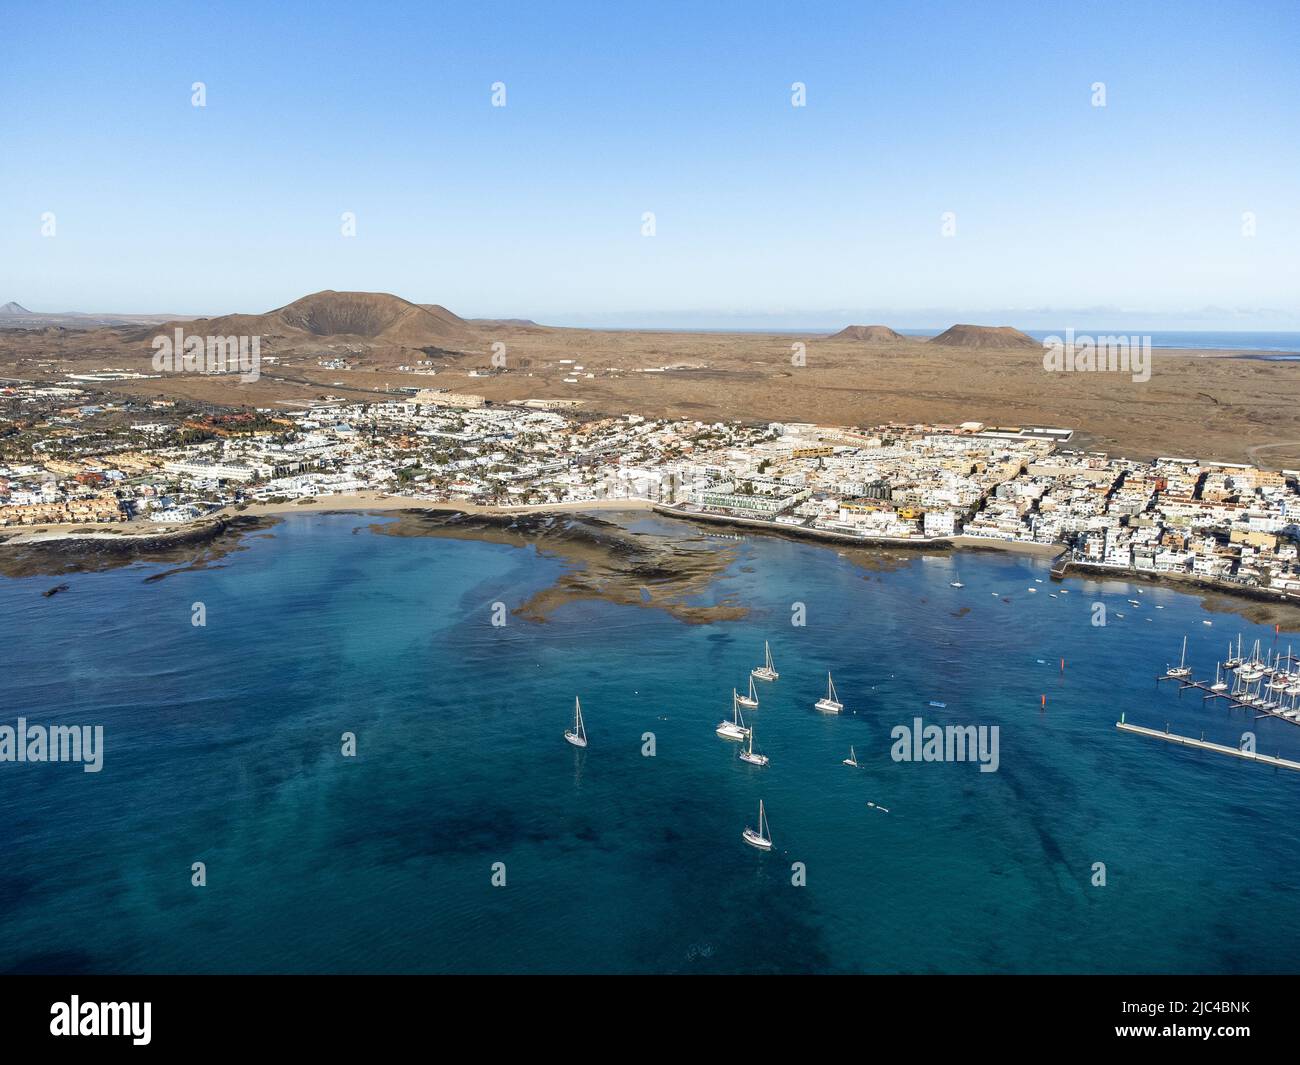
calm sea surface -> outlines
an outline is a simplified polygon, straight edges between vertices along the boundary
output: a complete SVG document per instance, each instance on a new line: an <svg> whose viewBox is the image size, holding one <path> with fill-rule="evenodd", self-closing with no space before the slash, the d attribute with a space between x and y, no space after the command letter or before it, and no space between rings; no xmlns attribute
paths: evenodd
<svg viewBox="0 0 1300 1065"><path fill-rule="evenodd" d="M1086 334L1096 338L1109 335L1151 337L1151 346L1156 349L1263 352L1300 356L1300 331L1276 331L1172 330L1130 325L1122 326L1107 325L1097 326L1085 322L1073 325L1076 336ZM835 325L821 324L795 329L782 326L767 328L692 328L666 329L650 326L646 328L663 332L690 332L806 336L810 334L829 336L844 328L843 324ZM906 336L926 338L939 334L946 327L914 328L899 327L897 331ZM1065 337L1066 327L1051 329L1024 329L1025 333L1040 341L1050 336Z"/></svg>
<svg viewBox="0 0 1300 1065"><path fill-rule="evenodd" d="M1076 579L1054 586L1042 561L986 552L891 560L891 570L867 570L825 546L760 537L715 546L736 558L699 602L734 597L752 608L744 621L691 626L657 610L587 601L561 607L547 623L491 624L493 602L515 606L565 571L562 562L507 545L374 535L367 516L294 516L213 567L145 582L161 565L66 577L70 591L43 599L53 577L0 581L1 723L103 724L105 768L0 763L0 970L253 972L1294 971L1300 968L1300 776L1116 732L1117 717L1233 744L1253 726L1262 750L1300 759L1300 728L1235 714L1153 680L1189 635L1189 660L1203 676L1239 631L1272 647L1273 634L1169 589ZM892 762L890 729L919 717L928 723L998 725L1000 765ZM771 766L751 768L713 731L769 639L781 679L760 687L755 737ZM740 841L765 799L775 848L760 854ZM582 753L563 742L575 694L582 696L591 747ZM836 719L812 711L830 668L847 711ZM642 517L632 527L697 536L692 527ZM340 756L341 733L356 733L358 757ZM206 863L207 887L190 886L193 862ZM1091 625L1093 602L1108 604L1108 625ZM192 603L206 604L207 627L190 625ZM791 886L793 862L805 863L807 886ZM807 626L791 626L792 603L805 604ZM505 863L506 886L491 886L493 863ZM1105 863L1106 887L1091 885L1096 862ZM654 733L656 757L642 756L644 733ZM862 767L842 766L852 743Z"/></svg>
<svg viewBox="0 0 1300 1065"><path fill-rule="evenodd" d="M1094 337L1110 335L1133 336L1150 336L1152 348L1162 349L1258 351L1291 354L1300 353L1300 333L1280 331L1186 331L1154 330L1130 327L1110 329L1086 329L1075 327L1075 334L1086 333ZM1043 340L1050 336L1065 337L1064 328L1057 330L1026 330L1034 339Z"/></svg>

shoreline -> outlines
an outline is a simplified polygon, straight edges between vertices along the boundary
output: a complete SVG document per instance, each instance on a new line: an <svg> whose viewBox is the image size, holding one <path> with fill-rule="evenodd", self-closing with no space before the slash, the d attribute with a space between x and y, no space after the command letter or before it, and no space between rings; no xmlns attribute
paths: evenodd
<svg viewBox="0 0 1300 1065"><path fill-rule="evenodd" d="M406 510L437 512L449 511L473 515L512 515L536 513L578 513L612 511L651 510L653 504L645 500L603 500L497 507L467 502L443 502L380 494L355 493L312 497L303 502L261 503L226 506L192 522L154 524L147 522L54 524L0 527L0 546L24 546L73 540L100 543L146 544L152 541L170 544L217 533L233 519L241 517L268 517L299 513L363 513Z"/></svg>
<svg viewBox="0 0 1300 1065"><path fill-rule="evenodd" d="M1117 577L1128 581L1139 580L1155 584L1166 582L1173 584L1193 587L1199 590L1228 594L1234 593L1243 597L1268 602L1288 602L1300 606L1300 597L1284 591L1233 583L1221 582L1191 574L1139 570L1132 567L1118 567L1095 563L1071 560L1063 564L1060 572L1067 576L1071 570L1076 570L1088 575Z"/></svg>
<svg viewBox="0 0 1300 1065"><path fill-rule="evenodd" d="M255 503L226 507L214 512L213 516L230 516L235 514L261 516L301 513L382 511L386 510L437 511L453 511L473 515L507 515L541 513L595 512L617 510L649 510L654 506L650 501L637 499L610 499L541 504L525 504L505 506L493 506L470 502L440 501L423 500L418 498L361 492L311 497L297 501L278 503Z"/></svg>
<svg viewBox="0 0 1300 1065"><path fill-rule="evenodd" d="M200 542L217 537L229 527L229 518L216 512L210 516L183 524L158 524L148 528L143 522L133 530L128 523L101 524L87 523L0 528L0 549L7 547L57 546L72 547L77 544L111 548L115 546L135 550L146 549L152 546L173 546L190 542Z"/></svg>
<svg viewBox="0 0 1300 1065"><path fill-rule="evenodd" d="M998 540L959 534L949 537L912 538L863 537L806 527L780 525L764 520L700 512L682 511L666 504L653 504L651 508L655 513L688 521L697 521L754 529L760 532L796 540L822 540L828 542L876 549L897 548L912 550L994 550L1056 559L1065 549L1065 545Z"/></svg>
<svg viewBox="0 0 1300 1065"><path fill-rule="evenodd" d="M1045 559L1054 563L1050 570L1054 579L1065 579L1073 569L1080 578L1105 576L1126 581L1141 580L1187 594L1201 593L1201 606L1208 611L1236 613L1249 623L1280 625L1283 630L1300 632L1300 597L1186 574L1160 573L1100 566L1071 560L1057 565L1068 548L1063 544L1043 544L960 535L926 540L905 540L881 538L860 538L824 531L777 525L767 521L712 514L681 512L669 506L655 504L655 513L683 520L744 528L788 539L851 545L882 551L891 547L918 550L928 549L942 552L979 551L1004 552Z"/></svg>
<svg viewBox="0 0 1300 1065"><path fill-rule="evenodd" d="M581 515L608 512L645 512L694 524L730 527L787 539L885 553L892 549L914 552L988 551L1014 554L1056 562L1066 550L1064 545L1001 540L963 535L920 539L863 538L824 530L778 525L767 520L677 510L672 506L642 499L612 499L500 507L465 502L433 501L374 493L357 493L312 497L305 502L257 503L226 507L191 523L146 527L148 523L24 526L0 530L0 550L45 547L61 562L108 554L137 555L152 551L169 551L207 544L230 532L239 535L293 513L454 513L484 518L555 514ZM1289 631L1300 631L1300 596L1185 574L1139 571L1070 560L1062 567L1053 566L1053 575L1146 582L1189 594L1200 594L1205 610L1236 613L1250 622L1276 624ZM69 573L65 567L49 573Z"/></svg>

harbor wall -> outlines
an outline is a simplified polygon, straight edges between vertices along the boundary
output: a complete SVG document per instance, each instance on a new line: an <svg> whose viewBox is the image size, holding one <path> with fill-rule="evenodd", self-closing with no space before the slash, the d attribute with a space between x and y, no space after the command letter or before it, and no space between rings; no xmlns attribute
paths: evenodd
<svg viewBox="0 0 1300 1065"><path fill-rule="evenodd" d="M1224 594L1258 602L1300 604L1300 595L1277 590L1246 585L1188 574L1144 570L1068 560L1053 570L1053 577L1063 577L1071 572L1115 579L1168 585L1183 591L1194 590Z"/></svg>
<svg viewBox="0 0 1300 1065"><path fill-rule="evenodd" d="M794 539L813 539L836 543L870 547L884 547L941 550L950 549L953 545L951 538L917 538L861 537L804 527L785 526L765 520L702 512L682 511L669 505L655 504L652 508L654 512L679 519L749 529Z"/></svg>

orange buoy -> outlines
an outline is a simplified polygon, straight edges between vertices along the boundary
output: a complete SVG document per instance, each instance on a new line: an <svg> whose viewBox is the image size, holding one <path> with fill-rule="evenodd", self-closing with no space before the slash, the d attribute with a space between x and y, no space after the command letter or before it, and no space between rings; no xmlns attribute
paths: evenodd
<svg viewBox="0 0 1300 1065"><path fill-rule="evenodd" d="M1045 709L1046 701L1046 697L1044 693L1041 697L1041 707Z"/></svg>

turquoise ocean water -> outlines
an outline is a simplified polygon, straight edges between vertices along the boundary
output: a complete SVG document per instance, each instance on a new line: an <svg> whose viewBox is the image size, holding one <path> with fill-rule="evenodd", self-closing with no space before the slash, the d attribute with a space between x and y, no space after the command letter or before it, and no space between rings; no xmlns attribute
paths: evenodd
<svg viewBox="0 0 1300 1065"><path fill-rule="evenodd" d="M1203 676L1239 631L1272 647L1274 634L1166 588L1077 579L1053 586L1044 561L988 552L910 558L885 571L863 569L827 546L761 537L715 547L737 557L699 601L733 597L752 609L743 621L689 626L658 610L588 601L563 606L545 623L490 624L494 601L513 607L563 573L563 564L530 550L478 542L373 535L367 516L295 515L213 567L145 580L169 567L146 565L64 578L70 591L44 599L51 577L0 581L1 723L103 724L105 767L0 764L0 970L72 972L740 972L1293 971L1300 967L1300 776L1116 732L1117 717L1232 744L1254 727L1260 750L1300 759L1300 728L1235 714L1153 680L1189 635L1189 659ZM999 771L981 774L974 764L892 762L890 729L920 716L926 723L999 725ZM767 638L781 674L751 716L768 768L747 767L714 730ZM740 842L763 797L776 846L764 855ZM575 694L581 694L591 746L581 753L563 742ZM830 667L847 712L836 719L812 711ZM698 535L690 526L641 517L633 527ZM342 732L357 734L357 758L340 757ZM208 886L190 886L192 862L206 863ZM1092 603L1108 604L1108 625L1090 624ZM194 601L207 605L207 627L189 624ZM793 862L805 863L807 886L791 886ZM1092 886L1094 862L1106 863L1107 886ZM807 625L790 625L794 602L805 604ZM655 733L656 757L642 756L643 733ZM495 862L506 864L505 887L490 883ZM841 765L852 743L862 767Z"/></svg>

